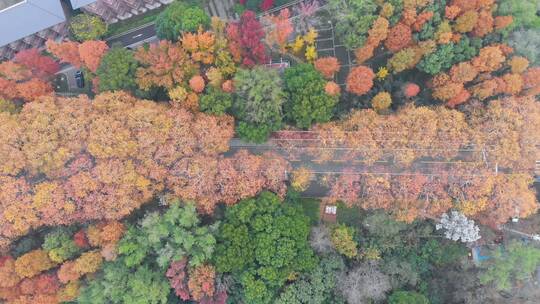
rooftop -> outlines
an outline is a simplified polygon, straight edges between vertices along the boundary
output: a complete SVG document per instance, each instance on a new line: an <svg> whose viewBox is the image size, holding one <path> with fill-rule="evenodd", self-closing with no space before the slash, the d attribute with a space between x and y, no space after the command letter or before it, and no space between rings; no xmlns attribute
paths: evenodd
<svg viewBox="0 0 540 304"><path fill-rule="evenodd" d="M97 1L95 0L71 0L71 2L73 9L77 9L92 3Z"/></svg>
<svg viewBox="0 0 540 304"><path fill-rule="evenodd" d="M0 47L17 40L63 22L66 20L62 6L59 0L0 0L0 8L4 8L0 12L0 28L3 29L0 38Z"/></svg>
<svg viewBox="0 0 540 304"><path fill-rule="evenodd" d="M26 1L24 0L0 0L0 11L1 11L12 6L20 3Z"/></svg>

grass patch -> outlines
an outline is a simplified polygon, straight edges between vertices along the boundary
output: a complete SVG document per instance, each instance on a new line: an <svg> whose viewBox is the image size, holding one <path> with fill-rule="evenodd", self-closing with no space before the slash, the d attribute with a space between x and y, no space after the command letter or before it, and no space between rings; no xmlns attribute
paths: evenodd
<svg viewBox="0 0 540 304"><path fill-rule="evenodd" d="M163 5L156 9L148 11L146 13L138 15L128 19L117 22L108 26L108 30L105 36L105 39L128 31L132 29L155 21L157 17L167 6Z"/></svg>
<svg viewBox="0 0 540 304"><path fill-rule="evenodd" d="M337 222L341 224L345 224L349 226L355 227L359 227L364 216L364 211L356 206L351 207L347 207L343 202L337 202Z"/></svg>
<svg viewBox="0 0 540 304"><path fill-rule="evenodd" d="M319 210L321 201L319 199L309 198L301 198L300 197L299 202L302 206L304 211L304 214L310 218L311 225L316 225L319 223L320 209Z"/></svg>

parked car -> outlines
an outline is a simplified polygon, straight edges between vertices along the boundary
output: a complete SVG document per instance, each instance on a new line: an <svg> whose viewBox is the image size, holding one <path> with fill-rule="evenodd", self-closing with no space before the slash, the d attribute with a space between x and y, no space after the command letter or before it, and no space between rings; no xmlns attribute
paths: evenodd
<svg viewBox="0 0 540 304"><path fill-rule="evenodd" d="M75 78L77 87L80 88L84 88L85 84L84 73L83 75L82 71L77 71L75 74Z"/></svg>

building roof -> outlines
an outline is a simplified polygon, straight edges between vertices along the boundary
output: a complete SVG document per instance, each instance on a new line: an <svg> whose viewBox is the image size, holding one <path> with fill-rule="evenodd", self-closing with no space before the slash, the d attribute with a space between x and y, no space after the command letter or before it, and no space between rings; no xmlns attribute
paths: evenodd
<svg viewBox="0 0 540 304"><path fill-rule="evenodd" d="M95 0L71 0L72 7L73 9L77 9L92 3L97 1Z"/></svg>
<svg viewBox="0 0 540 304"><path fill-rule="evenodd" d="M0 47L27 36L48 28L57 24L64 22L66 19L60 0L24 0L24 1L0 11Z"/></svg>

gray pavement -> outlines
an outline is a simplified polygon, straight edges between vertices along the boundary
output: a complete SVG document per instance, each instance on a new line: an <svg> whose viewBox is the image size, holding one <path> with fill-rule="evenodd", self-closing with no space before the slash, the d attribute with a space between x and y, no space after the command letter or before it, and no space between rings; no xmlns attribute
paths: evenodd
<svg viewBox="0 0 540 304"><path fill-rule="evenodd" d="M112 46L119 43L122 47L131 47L144 41L152 39L157 39L156 35L156 31L153 23L149 23L149 24L136 28L117 36L107 39L108 46Z"/></svg>

